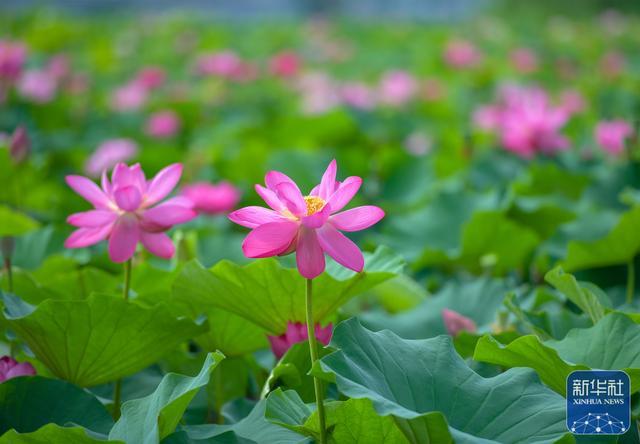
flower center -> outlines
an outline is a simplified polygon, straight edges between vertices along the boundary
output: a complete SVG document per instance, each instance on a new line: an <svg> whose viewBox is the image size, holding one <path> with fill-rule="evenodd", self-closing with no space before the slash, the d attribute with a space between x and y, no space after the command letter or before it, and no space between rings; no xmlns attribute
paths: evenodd
<svg viewBox="0 0 640 444"><path fill-rule="evenodd" d="M304 198L307 208L307 216L313 215L319 211L325 206L326 202L321 198L317 196L305 196Z"/></svg>

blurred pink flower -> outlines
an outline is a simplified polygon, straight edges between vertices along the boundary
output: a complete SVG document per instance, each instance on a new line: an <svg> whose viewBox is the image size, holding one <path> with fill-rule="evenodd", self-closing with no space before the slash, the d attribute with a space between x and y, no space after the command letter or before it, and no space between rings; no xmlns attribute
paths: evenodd
<svg viewBox="0 0 640 444"><path fill-rule="evenodd" d="M602 73L606 76L610 78L614 78L619 76L623 71L625 67L626 61L624 56L622 53L615 51L610 51L603 55L600 61L600 68Z"/></svg>
<svg viewBox="0 0 640 444"><path fill-rule="evenodd" d="M144 88L149 91L156 89L160 87L164 84L166 78L166 74L163 68L152 66L148 66L141 69L137 74L134 80L134 82L138 84Z"/></svg>
<svg viewBox="0 0 640 444"><path fill-rule="evenodd" d="M406 138L404 142L405 149L411 154L418 156L423 156L427 154L432 150L433 142L431 138L422 132L418 131L415 131Z"/></svg>
<svg viewBox="0 0 640 444"><path fill-rule="evenodd" d="M234 209L240 199L240 191L230 183L224 181L217 184L202 182L194 183L183 187L180 194L191 201L193 204L193 209L199 213L212 215L226 213Z"/></svg>
<svg viewBox="0 0 640 444"><path fill-rule="evenodd" d="M482 60L482 55L473 43L465 40L453 40L448 43L445 48L444 57L446 64L455 68L469 68L477 66Z"/></svg>
<svg viewBox="0 0 640 444"><path fill-rule="evenodd" d="M117 164L123 162L127 162L137 155L138 150L138 146L133 140L124 138L106 140L100 144L89 158L85 166L85 172L90 176L95 178L100 176L103 171L111 170Z"/></svg>
<svg viewBox="0 0 640 444"><path fill-rule="evenodd" d="M35 103L43 104L51 101L55 96L57 88L57 82L56 78L46 71L42 70L28 70L19 78L17 85L17 90L21 96Z"/></svg>
<svg viewBox="0 0 640 444"><path fill-rule="evenodd" d="M364 258L357 245L342 234L339 230L351 232L366 229L384 218L384 211L377 206L362 206L335 214L346 206L360 188L362 181L360 177L350 176L342 182L336 181L337 163L333 159L325 172L319 185L312 189L308 196L303 196L295 182L283 173L272 171L267 173L265 179L267 187L256 185L256 191L272 209L254 206L242 208L230 214L229 219L238 224L252 229L242 244L244 255L250 258L262 258L291 253L295 250L298 270L304 278L313 279L325 270L325 253L345 267L358 272L362 271L364 264Z"/></svg>
<svg viewBox="0 0 640 444"><path fill-rule="evenodd" d="M23 161L28 157L31 147L31 142L25 127L23 126L18 126L14 131L9 142L9 146L10 154L14 162L19 163Z"/></svg>
<svg viewBox="0 0 640 444"><path fill-rule="evenodd" d="M297 76L301 68L301 59L294 51L284 51L273 56L269 62L269 70L271 74L285 78Z"/></svg>
<svg viewBox="0 0 640 444"><path fill-rule="evenodd" d="M586 105L585 100L581 93L575 90L568 89L561 92L560 97L560 102L559 106L565 110L568 113L572 115L584 111Z"/></svg>
<svg viewBox="0 0 640 444"><path fill-rule="evenodd" d="M425 100L430 102L439 100L443 98L445 94L445 89L443 83L439 79L435 78L429 78L424 81L422 95Z"/></svg>
<svg viewBox="0 0 640 444"><path fill-rule="evenodd" d="M9 356L2 356L0 359L0 383L13 378L23 376L31 376L36 374L34 367L28 362L19 363L15 360Z"/></svg>
<svg viewBox="0 0 640 444"><path fill-rule="evenodd" d="M610 121L602 121L597 124L595 128L594 135L597 142L603 150L613 155L619 155L623 153L625 145L625 139L629 138L633 133L633 128L629 123L623 120L612 120Z"/></svg>
<svg viewBox="0 0 640 444"><path fill-rule="evenodd" d="M175 135L180 130L181 124L179 116L174 112L170 110L163 110L152 114L148 119L145 128L145 132L151 137L160 139L169 138Z"/></svg>
<svg viewBox="0 0 640 444"><path fill-rule="evenodd" d="M268 338L271 344L272 350L277 359L281 359L285 354L294 344L306 341L308 340L307 324L296 322L297 323L288 322L286 332L279 336L275 336L269 335ZM316 324L314 330L317 341L326 346L330 342L332 335L332 324L329 324L323 328L320 324Z"/></svg>
<svg viewBox="0 0 640 444"><path fill-rule="evenodd" d="M322 114L336 107L341 103L338 86L334 82L326 73L315 72L306 74L300 77L296 83L296 88L301 92L302 106L302 111L307 114Z"/></svg>
<svg viewBox="0 0 640 444"><path fill-rule="evenodd" d="M341 85L339 91L342 101L349 106L359 109L369 110L375 107L376 100L375 93L369 86L361 82L348 82Z"/></svg>
<svg viewBox="0 0 640 444"><path fill-rule="evenodd" d="M45 70L56 82L59 82L65 78L68 77L71 71L70 66L70 62L68 56L62 54L58 54L48 60Z"/></svg>
<svg viewBox="0 0 640 444"><path fill-rule="evenodd" d="M102 175L101 188L87 178L80 176L66 176L66 182L73 190L94 206L94 210L73 214L66 219L68 223L78 228L65 241L65 248L80 248L93 245L108 238L108 250L110 259L115 263L125 262L133 256L139 241L151 253L165 259L171 258L174 253L174 247L170 238L164 233L174 225L184 223L194 218L197 214L191 207L192 203L183 197L175 197L158 204L163 199L171 192L178 182L182 173L182 164L173 164L163 169L152 180L147 181L139 164L130 167L121 162L114 168L110 183L105 171Z"/></svg>
<svg viewBox="0 0 640 444"><path fill-rule="evenodd" d="M138 82L133 81L122 86L113 91L111 99L111 105L114 110L119 111L135 111L141 108L146 102L148 98L148 90Z"/></svg>
<svg viewBox="0 0 640 444"><path fill-rule="evenodd" d="M396 70L386 72L380 81L378 89L378 97L381 103L393 106L400 106L412 100L416 94L418 89L418 84L415 78L408 72L400 70Z"/></svg>
<svg viewBox="0 0 640 444"><path fill-rule="evenodd" d="M502 121L502 108L498 105L481 105L474 111L472 120L473 120L474 125L480 129L487 131L493 131L498 129Z"/></svg>
<svg viewBox="0 0 640 444"><path fill-rule="evenodd" d="M476 332L477 328L474 321L462 315L455 311L444 308L442 311L442 315L446 330L447 330L448 334L454 337L458 335L462 331L466 331L471 333Z"/></svg>
<svg viewBox="0 0 640 444"><path fill-rule="evenodd" d="M14 82L20 77L27 54L26 46L22 43L5 40L0 40L0 84L3 81Z"/></svg>
<svg viewBox="0 0 640 444"><path fill-rule="evenodd" d="M537 71L539 67L538 57L534 51L528 48L517 48L510 53L510 60L512 65L518 72L526 74L527 73L531 73Z"/></svg>
<svg viewBox="0 0 640 444"><path fill-rule="evenodd" d="M235 78L243 68L243 63L240 57L233 51L228 50L222 52L206 54L199 57L196 63L196 70L198 74L217 76L227 78Z"/></svg>

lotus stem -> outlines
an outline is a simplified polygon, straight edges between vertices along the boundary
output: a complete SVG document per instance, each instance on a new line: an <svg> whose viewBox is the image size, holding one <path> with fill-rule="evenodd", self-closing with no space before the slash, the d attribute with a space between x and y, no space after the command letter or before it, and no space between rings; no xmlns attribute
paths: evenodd
<svg viewBox="0 0 640 444"><path fill-rule="evenodd" d="M312 279L306 279L306 319L311 361L311 368L318 359L318 355L317 344L315 336L315 327L312 309ZM313 378L319 423L320 435L320 444L326 444L327 442L325 419L325 413L323 399L323 385L321 380L314 376Z"/></svg>
<svg viewBox="0 0 640 444"><path fill-rule="evenodd" d="M13 293L13 282L12 267L11 258L9 257L5 257L4 260L4 264L5 266L8 285L8 291L9 293Z"/></svg>
<svg viewBox="0 0 640 444"><path fill-rule="evenodd" d="M122 383L122 379L118 379L115 384L114 391L113 414L114 420L117 420L120 416L121 393ZM130 288L132 267L132 260L130 259L125 262L124 267L124 276L123 295L124 301L128 300Z"/></svg>
<svg viewBox="0 0 640 444"><path fill-rule="evenodd" d="M632 304L635 290L635 268L634 259L632 258L627 265L627 281L626 304Z"/></svg>

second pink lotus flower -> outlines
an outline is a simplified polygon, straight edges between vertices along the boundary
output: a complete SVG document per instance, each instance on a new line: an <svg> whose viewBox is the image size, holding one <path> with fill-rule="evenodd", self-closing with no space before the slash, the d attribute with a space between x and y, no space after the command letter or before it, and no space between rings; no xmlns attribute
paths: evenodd
<svg viewBox="0 0 640 444"><path fill-rule="evenodd" d="M325 270L325 253L342 265L357 272L363 271L364 259L359 247L339 231L351 232L363 230L375 224L384 217L384 211L376 206L362 206L340 212L356 194L362 183L362 178L353 176L347 178L342 182L336 181L337 165L335 159L329 165L323 176L320 184L312 189L308 195L304 196L294 181L281 172L271 171L265 177L266 187L256 185L256 191L272 209L254 206L240 209L230 214L229 219L238 224L253 229L245 239L242 246L245 256L252 258L263 258L296 252L296 260L298 269L304 278L313 279Z"/></svg>
<svg viewBox="0 0 640 444"><path fill-rule="evenodd" d="M79 228L70 235L65 242L66 248L79 248L86 247L107 239L110 259L117 263L126 261L132 257L139 242L154 255L164 258L171 258L174 253L174 247L170 238L164 233L174 225L189 221L196 216L191 202L183 197L175 197L159 204L174 188L180 179L182 172L182 164L173 164L163 169L151 180L147 181L139 164L130 167L122 162L114 167L111 182L103 172L101 188L89 179L81 176L67 176L66 181L71 188L94 206L94 210L74 214L68 217L67 222Z"/></svg>

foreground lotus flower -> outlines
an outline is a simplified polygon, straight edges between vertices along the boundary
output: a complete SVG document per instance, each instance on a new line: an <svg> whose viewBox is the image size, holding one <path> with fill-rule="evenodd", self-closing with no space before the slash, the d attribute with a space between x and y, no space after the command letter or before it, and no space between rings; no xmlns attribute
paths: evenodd
<svg viewBox="0 0 640 444"><path fill-rule="evenodd" d="M13 378L21 376L29 376L37 374L34 368L29 362L19 363L11 357L7 356L2 356L0 359L0 383Z"/></svg>
<svg viewBox="0 0 640 444"><path fill-rule="evenodd" d="M595 139L602 149L613 155L619 155L624 151L625 143L625 139L629 138L633 133L633 128L629 123L623 120L614 120L610 121L602 121L598 123L595 129Z"/></svg>
<svg viewBox="0 0 640 444"><path fill-rule="evenodd" d="M206 182L198 182L182 188L181 195L190 200L193 204L193 209L199 213L211 215L226 213L234 209L240 199L240 191L228 182L221 182L217 184L213 184Z"/></svg>
<svg viewBox="0 0 640 444"><path fill-rule="evenodd" d="M334 159L323 175L321 183L304 197L294 181L282 173L275 171L268 172L265 178L266 188L256 184L256 191L272 209L254 206L246 207L232 213L228 216L230 220L238 224L253 229L245 239L242 246L244 254L250 258L261 258L286 254L295 251L298 269L305 278L312 279L321 274L325 268L324 252L338 263L357 272L363 271L364 259L358 247L338 230L350 232L363 230L375 224L384 217L384 211L377 206L363 206L340 212L349 202L360 188L362 181L360 177L350 176L342 182L336 181L337 165Z"/></svg>
<svg viewBox="0 0 640 444"><path fill-rule="evenodd" d="M278 336L268 336L272 350L277 359L281 359L284 355L294 344L306 341L308 338L307 326L303 323L295 322L297 323L288 322L286 332ZM328 345L332 336L332 323L322 328L320 324L315 324L315 336L317 340L324 345Z"/></svg>
<svg viewBox="0 0 640 444"><path fill-rule="evenodd" d="M458 335L461 331L474 332L477 330L475 322L469 318L466 317L455 311L447 309L442 309L442 315L446 330L447 330L448 334L454 337Z"/></svg>
<svg viewBox="0 0 640 444"><path fill-rule="evenodd" d="M133 140L123 138L121 139L111 139L101 143L87 161L85 168L86 173L92 177L99 177L103 171L112 169L117 164L123 162L127 162L137 155L138 149L137 145Z"/></svg>
<svg viewBox="0 0 640 444"><path fill-rule="evenodd" d="M164 233L174 225L184 223L194 218L197 214L191 207L192 203L183 197L175 197L159 204L175 187L182 175L182 164L174 164L162 169L152 180L147 181L139 164L130 167L120 162L114 169L110 183L105 171L102 176L101 188L89 179L81 176L66 176L66 182L71 188L94 206L94 210L74 214L68 217L67 222L79 228L70 235L65 242L66 248L80 248L92 245L108 238L109 257L112 261L118 263L127 261L132 257L139 241L151 253L162 258L171 258L174 253L174 247L170 238Z"/></svg>

